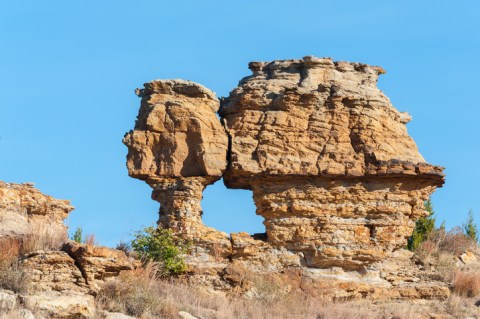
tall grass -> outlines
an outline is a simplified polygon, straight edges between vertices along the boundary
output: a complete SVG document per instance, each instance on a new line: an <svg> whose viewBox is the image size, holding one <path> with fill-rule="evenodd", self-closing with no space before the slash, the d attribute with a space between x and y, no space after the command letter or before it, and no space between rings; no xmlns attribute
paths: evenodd
<svg viewBox="0 0 480 319"><path fill-rule="evenodd" d="M108 311L120 312L143 319L164 318L173 319L178 318L178 311L185 311L199 318L224 319L335 319L369 319L398 317L404 319L418 318L419 307L410 302L394 302L381 305L375 305L370 301L361 301L345 303L333 303L301 293L290 293L278 292L285 288L265 281L259 276L255 282L262 284L256 289L261 293L260 298L246 298L239 295L227 295L220 293L215 293L189 286L180 279L167 280L159 276L159 266L151 263L142 268L124 272L115 280L107 283L98 294L96 299L98 308ZM275 298L266 297L265 292L271 293Z"/></svg>
<svg viewBox="0 0 480 319"><path fill-rule="evenodd" d="M468 297L470 298L480 296L480 269L470 270L460 270L455 271L453 278L453 289L456 294L463 297Z"/></svg>

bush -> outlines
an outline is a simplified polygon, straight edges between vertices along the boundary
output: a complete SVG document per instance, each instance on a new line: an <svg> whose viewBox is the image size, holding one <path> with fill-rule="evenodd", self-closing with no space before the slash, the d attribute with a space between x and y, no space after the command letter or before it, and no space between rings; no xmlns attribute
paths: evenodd
<svg viewBox="0 0 480 319"><path fill-rule="evenodd" d="M135 234L135 238L132 242L132 249L146 262L151 261L158 262L162 265L161 276L174 275L178 275L186 272L187 268L182 255L187 253L189 244L182 240L174 238L171 230L167 229L161 229L152 227L148 227L143 230Z"/></svg>

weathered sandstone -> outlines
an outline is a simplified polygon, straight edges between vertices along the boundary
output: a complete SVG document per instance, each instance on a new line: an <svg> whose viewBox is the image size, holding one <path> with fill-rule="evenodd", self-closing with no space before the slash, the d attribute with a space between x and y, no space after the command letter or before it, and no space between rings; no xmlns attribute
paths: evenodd
<svg viewBox="0 0 480 319"><path fill-rule="evenodd" d="M34 187L32 183L17 184L0 182L0 239L11 238L23 238L37 234L44 230L45 226L48 225L48 231L57 235L58 238L66 239L67 235L67 228L62 222L74 208L68 200L59 200L43 194Z"/></svg>
<svg viewBox="0 0 480 319"><path fill-rule="evenodd" d="M359 63L335 62L329 58L306 57L300 60L249 63L252 75L244 78L227 98L222 98L219 113L223 127L215 116L218 105L210 91L199 85L179 80L156 81L145 84L145 89L138 91L142 101L135 129L126 135L124 142L128 147L127 165L130 176L145 180L154 190L151 197L161 203L159 225L173 230L176 234L193 240L196 253L186 259L199 280L210 280L218 288L226 287L213 278L220 276L231 287L242 285L234 278L243 278L250 271L267 275L280 273L283 279L288 278L291 288L305 290L316 286L320 294L330 293L336 298L407 298L446 297L449 289L437 283L421 282L410 254L403 249L417 219L425 215L424 202L436 188L444 183L443 168L426 163L406 129L410 116L395 109L387 98L376 86L378 76L384 73L384 69ZM202 210L200 203L204 188L223 176L226 187L252 190L258 214L265 218L266 234L253 236L243 233L227 235L204 226L201 220Z"/></svg>
<svg viewBox="0 0 480 319"><path fill-rule="evenodd" d="M29 309L49 318L92 318L95 314L94 296L104 282L116 276L123 270L132 269L132 262L123 252L104 247L92 246L67 241L67 228L63 222L73 208L68 201L55 199L42 193L33 187L31 183L15 184L0 182L0 271L12 271L23 273L21 278L23 284L17 293L0 293L0 313L10 309L12 304ZM7 269L5 265L16 260L19 262L11 265L16 269ZM27 317L31 313L23 309Z"/></svg>
<svg viewBox="0 0 480 319"><path fill-rule="evenodd" d="M202 212L200 204L205 187L221 178L227 166L227 158L228 138L216 115L220 103L214 93L201 85L189 81L179 80L157 80L146 84L143 89L137 91L137 95L142 98L141 105L134 130L128 133L123 140L129 151L127 157L127 165L130 176L144 180L153 188L152 198L161 203L159 224L194 241L199 245L203 244L208 251L212 250L213 242L223 249L222 256L231 254L230 242L226 234L203 225L201 218Z"/></svg>
<svg viewBox="0 0 480 319"><path fill-rule="evenodd" d="M91 246L70 241L61 248L72 258L82 274L87 285L95 292L99 289L104 282L110 279L117 277L121 271L134 269L133 268L132 260L126 256L124 252L122 251L100 246Z"/></svg>

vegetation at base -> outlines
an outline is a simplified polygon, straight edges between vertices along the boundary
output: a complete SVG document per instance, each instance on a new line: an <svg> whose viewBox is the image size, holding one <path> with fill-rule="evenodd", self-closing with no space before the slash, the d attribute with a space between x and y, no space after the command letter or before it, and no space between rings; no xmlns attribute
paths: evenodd
<svg viewBox="0 0 480 319"><path fill-rule="evenodd" d="M435 213L433 209L433 206L429 198L425 203L425 209L430 215L422 217L417 220L417 221L413 232L411 236L408 240L407 246L409 250L414 251L419 247L419 245L427 239L432 231L435 229L435 223L436 219L434 216Z"/></svg>
<svg viewBox="0 0 480 319"><path fill-rule="evenodd" d="M473 213L473 212L471 209L468 214L468 218L466 223L464 227L465 234L473 240L478 243L479 239L478 232L478 228L474 220Z"/></svg>
<svg viewBox="0 0 480 319"><path fill-rule="evenodd" d="M160 263L162 267L160 274L163 276L174 275L178 275L186 272L187 268L183 258L183 255L187 253L190 244L180 239L175 238L171 230L152 227L150 226L136 233L132 245L133 250L141 257L144 262L148 262L152 261Z"/></svg>

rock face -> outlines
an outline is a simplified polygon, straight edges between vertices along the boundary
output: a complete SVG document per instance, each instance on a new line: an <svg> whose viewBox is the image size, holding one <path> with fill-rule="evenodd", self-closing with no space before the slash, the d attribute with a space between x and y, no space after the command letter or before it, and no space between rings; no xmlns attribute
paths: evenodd
<svg viewBox="0 0 480 319"><path fill-rule="evenodd" d="M221 178L227 166L227 158L228 138L216 115L220 103L214 93L201 85L189 81L179 80L158 80L144 84L144 89L137 91L137 95L143 99L134 129L126 135L123 141L128 148L127 165L130 176L144 180L153 188L152 198L161 203L159 224L193 240L202 239L202 243L211 246L209 242L220 243L221 247L229 245L228 235L203 225L201 218L202 212L200 204L205 187Z"/></svg>
<svg viewBox="0 0 480 319"><path fill-rule="evenodd" d="M12 299L18 307L25 307L49 318L93 318L95 314L94 296L104 281L118 275L121 270L133 269L132 262L123 252L104 247L90 246L67 241L67 228L62 222L74 208L68 201L55 199L42 193L33 187L31 183L21 184L12 184L0 182L0 271L11 271L18 274L15 280L23 282L14 285L18 291L4 294L0 290L0 313L10 309ZM27 309L21 309L22 312L29 313ZM10 303L5 305L5 299Z"/></svg>
<svg viewBox="0 0 480 319"><path fill-rule="evenodd" d="M232 284L236 268L259 272L281 272L287 269L297 269L298 277L305 284L332 281L331 286L339 285L352 292L349 296L381 295L395 287L397 297L416 296L443 296L449 293L446 287L418 283L405 288L405 282L416 281L414 265L410 261L411 255L402 252L417 219L427 214L423 204L434 190L444 184L443 168L426 163L405 128L411 117L396 110L385 95L376 86L378 76L385 72L380 68L358 63L335 62L328 58L306 57L300 60L249 63L253 74L241 80L238 86L222 101L219 113L224 131L214 113L217 107L210 91L194 83L181 81L154 81L139 92L142 102L135 129L126 135L124 142L128 147L127 166L131 176L147 181L154 189L152 197L161 203L160 225L174 230L177 234L195 239L196 246L207 247L203 252L215 256L216 265L207 263L205 258L192 264L198 269L202 263L216 269L227 265L221 276ZM253 237L243 233L229 236L202 225L200 201L204 187L219 179L222 175L226 187L252 190L258 214L265 218L266 235ZM208 134L204 132L200 123L208 123ZM176 113L168 112L173 107L179 108ZM196 89L183 90L188 84ZM195 121L206 116L208 120ZM189 114L183 118L177 114Z"/></svg>
<svg viewBox="0 0 480 319"><path fill-rule="evenodd" d="M133 268L132 261L122 251L100 246L91 246L74 242L68 242L62 248L75 262L83 276L86 283L94 292L98 291L103 283L108 280L116 277L124 270L132 270Z"/></svg>
<svg viewBox="0 0 480 319"><path fill-rule="evenodd" d="M0 182L0 239L26 237L44 231L45 225L48 225L48 231L56 235L60 239L66 239L67 235L67 228L62 222L74 208L68 200L59 200L43 194L33 187L32 183L18 184Z"/></svg>

